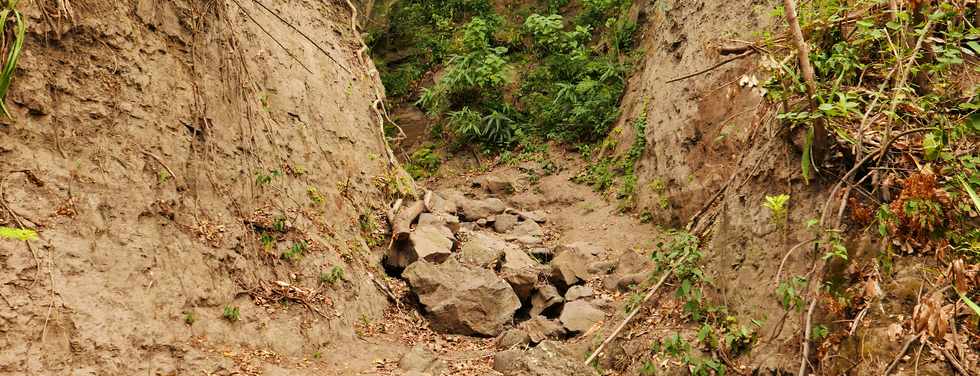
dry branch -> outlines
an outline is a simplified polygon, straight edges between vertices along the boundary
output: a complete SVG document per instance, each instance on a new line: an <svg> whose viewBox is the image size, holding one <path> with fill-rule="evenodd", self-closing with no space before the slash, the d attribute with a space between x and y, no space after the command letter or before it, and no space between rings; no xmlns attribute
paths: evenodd
<svg viewBox="0 0 980 376"><path fill-rule="evenodd" d="M668 272L664 274L655 286L650 289L642 301L616 328L597 348L584 363L588 366L593 361L607 344L612 341L625 326L633 319L643 306L658 290L665 281L673 274L674 268L671 268Z"/></svg>

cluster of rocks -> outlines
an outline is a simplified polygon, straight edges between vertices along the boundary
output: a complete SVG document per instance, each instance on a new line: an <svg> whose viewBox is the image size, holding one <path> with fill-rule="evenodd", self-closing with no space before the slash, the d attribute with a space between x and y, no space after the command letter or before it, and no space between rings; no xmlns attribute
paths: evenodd
<svg viewBox="0 0 980 376"><path fill-rule="evenodd" d="M637 278L632 271L645 265L642 257L638 260L602 261L607 252L600 247L587 243L574 243L551 247L544 246L545 233L541 226L546 220L544 214L511 209L499 198L470 198L457 191L427 192L425 199L407 204L391 216L393 227L393 241L384 260L390 269L400 273L420 302L433 329L448 333L496 338L500 352L493 366L505 374L539 374L532 370L540 366L525 360L535 358L514 355L519 351L588 332L606 318L605 311L612 302L601 298L585 282L597 276L605 276L604 287L612 289ZM514 191L510 184L491 181L482 185L489 193L504 194ZM547 345L543 351L551 353Z"/></svg>

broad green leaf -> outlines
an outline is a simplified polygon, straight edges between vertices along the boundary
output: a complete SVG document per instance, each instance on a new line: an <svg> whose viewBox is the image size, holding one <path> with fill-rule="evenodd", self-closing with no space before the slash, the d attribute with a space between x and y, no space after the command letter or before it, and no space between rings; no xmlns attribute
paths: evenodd
<svg viewBox="0 0 980 376"><path fill-rule="evenodd" d="M813 127L810 127L807 132L805 143L803 149L803 154L802 158L801 163L802 174L805 182L805 184L809 184L810 177L811 155L811 151L813 140L814 135L814 131Z"/></svg>
<svg viewBox="0 0 980 376"><path fill-rule="evenodd" d="M7 239L24 241L33 240L37 239L37 234L35 231L27 229L20 229L0 226L0 239Z"/></svg>
<svg viewBox="0 0 980 376"><path fill-rule="evenodd" d="M958 292L961 298L974 312L976 314L980 317L980 306L979 306L965 295L964 293L960 292Z"/></svg>
<svg viewBox="0 0 980 376"><path fill-rule="evenodd" d="M935 160L939 156L939 152L941 148L941 142L932 132L924 136L922 143L922 146L924 150L926 160Z"/></svg>
<svg viewBox="0 0 980 376"><path fill-rule="evenodd" d="M964 188L970 196L977 211L980 213L980 197L972 188L962 176L959 179Z"/></svg>

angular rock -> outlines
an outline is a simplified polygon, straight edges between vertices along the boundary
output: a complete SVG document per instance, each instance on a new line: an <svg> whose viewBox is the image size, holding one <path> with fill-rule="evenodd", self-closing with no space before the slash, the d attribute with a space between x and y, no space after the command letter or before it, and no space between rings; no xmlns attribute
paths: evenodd
<svg viewBox="0 0 980 376"><path fill-rule="evenodd" d="M515 226L505 235L505 239L528 245L534 245L542 243L542 239L544 235L543 229L535 221L524 221L519 223Z"/></svg>
<svg viewBox="0 0 980 376"><path fill-rule="evenodd" d="M504 249L508 248L509 244L498 238L486 235L483 233L475 232L462 244L459 258L461 262L468 265L477 266L494 269L504 256Z"/></svg>
<svg viewBox="0 0 980 376"><path fill-rule="evenodd" d="M498 214L495 218L494 226L494 230L499 233L505 233L511 230L517 225L518 221L518 217L514 215L510 214Z"/></svg>
<svg viewBox="0 0 980 376"><path fill-rule="evenodd" d="M434 263L441 263L450 257L454 241L451 231L444 226L424 225L418 225L409 235L408 239L396 242L395 246L387 251L386 263L391 267L404 268L418 260L425 260Z"/></svg>
<svg viewBox="0 0 980 376"><path fill-rule="evenodd" d="M512 181L501 177L491 176L486 176L474 182L476 185L481 187L491 194L510 194L515 192L514 185Z"/></svg>
<svg viewBox="0 0 980 376"><path fill-rule="evenodd" d="M621 275L630 274L641 272L651 272L654 266L650 258L633 251L622 252L617 261L616 273Z"/></svg>
<svg viewBox="0 0 980 376"><path fill-rule="evenodd" d="M512 349L496 353L494 358L493 369L507 376L597 376L596 371L592 368L584 365L574 354L560 346L556 341L545 341L525 352L518 349Z"/></svg>
<svg viewBox="0 0 980 376"><path fill-rule="evenodd" d="M422 213L419 217L417 227L431 226L439 229L447 239L455 239L455 233L458 232L459 226L459 222L458 217L447 215L428 213Z"/></svg>
<svg viewBox="0 0 980 376"><path fill-rule="evenodd" d="M439 193L435 193L431 195L427 208L431 213L442 214L449 214L455 216L458 211L458 207L456 201L451 198L447 198L447 195ZM455 194L462 198L462 194L457 192Z"/></svg>
<svg viewBox="0 0 980 376"><path fill-rule="evenodd" d="M497 338L496 345L498 349L507 349L519 346L527 345L532 339L526 331L519 329L509 329L502 334Z"/></svg>
<svg viewBox="0 0 980 376"><path fill-rule="evenodd" d="M594 292L592 288L585 286L580 285L576 286L573 286L566 291L565 297L565 301L569 302L593 296Z"/></svg>
<svg viewBox="0 0 980 376"><path fill-rule="evenodd" d="M627 291L635 286L639 286L649 279L649 273L642 272L638 273L628 274L618 278L616 281L615 288L623 291Z"/></svg>
<svg viewBox="0 0 980 376"><path fill-rule="evenodd" d="M503 212L506 208L504 202L496 198L488 198L483 200L465 199L459 203L461 213L464 220L469 221L474 221L487 218Z"/></svg>
<svg viewBox="0 0 980 376"><path fill-rule="evenodd" d="M521 368L521 360L524 355L523 351L521 349L514 348L502 351L495 354L492 366L493 369L505 375L517 375Z"/></svg>
<svg viewBox="0 0 980 376"><path fill-rule="evenodd" d="M616 267L617 263L614 261L597 261L589 264L588 269L589 273L594 274L608 274L612 272Z"/></svg>
<svg viewBox="0 0 980 376"><path fill-rule="evenodd" d="M537 291L535 291L531 298L531 308L530 313L532 317L535 316L540 315L549 308L564 301L564 300L555 287L549 284L546 284L537 286Z"/></svg>
<svg viewBox="0 0 980 376"><path fill-rule="evenodd" d="M521 306L520 301L509 284L489 270L481 268L470 268L451 258L441 264L434 264L427 262L417 262L410 265L402 274L429 314L431 324L435 329L450 333L469 335L494 336L502 332L505 324L511 321L515 312Z"/></svg>
<svg viewBox="0 0 980 376"><path fill-rule="evenodd" d="M509 210L507 211L517 215L521 220L526 220L533 221L539 223L545 223L547 220L545 215L539 211L525 211Z"/></svg>
<svg viewBox="0 0 980 376"><path fill-rule="evenodd" d="M535 286L539 280L539 276L542 272L542 267L532 258L523 251L512 246L508 245L504 250L504 254L500 269L500 275L514 288L515 292L522 301L526 301L530 298Z"/></svg>
<svg viewBox="0 0 980 376"><path fill-rule="evenodd" d="M587 266L593 261L601 250L593 246L582 243L573 244L559 247L556 251L557 254L551 262L553 278L563 283L567 286L571 286L588 279L591 275Z"/></svg>
<svg viewBox="0 0 980 376"><path fill-rule="evenodd" d="M565 328L572 332L584 332L589 330L595 324L605 319L605 313L586 301L582 300L578 300L564 304L559 320Z"/></svg>
<svg viewBox="0 0 980 376"><path fill-rule="evenodd" d="M566 334L565 329L560 322L541 316L533 316L532 318L521 323L520 326L527 334L532 343L538 343L550 338L558 338Z"/></svg>
<svg viewBox="0 0 980 376"><path fill-rule="evenodd" d="M417 374L422 374L439 375L446 370L447 366L445 362L440 360L433 354L425 349L421 346L415 346L408 352L402 356L398 363L398 367L407 373L415 372Z"/></svg>

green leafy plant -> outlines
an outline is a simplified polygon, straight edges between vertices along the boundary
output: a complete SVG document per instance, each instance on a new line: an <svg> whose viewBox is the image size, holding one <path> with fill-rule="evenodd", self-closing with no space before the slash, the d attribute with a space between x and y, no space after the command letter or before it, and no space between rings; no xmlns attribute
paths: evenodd
<svg viewBox="0 0 980 376"><path fill-rule="evenodd" d="M289 249L281 254L281 259L289 261L295 261L302 257L302 256L308 247L307 241L299 241L292 244Z"/></svg>
<svg viewBox="0 0 980 376"><path fill-rule="evenodd" d="M6 95L10 87L19 58L22 51L26 33L26 21L21 14L16 8L18 4L19 0L7 0L0 11L0 30L6 30L7 24L11 17L13 18L14 26L13 34L4 36L3 45L6 46L7 55L2 62L2 67L0 67L0 109L6 117L10 118L11 116L5 104ZM8 39L12 36L13 40Z"/></svg>
<svg viewBox="0 0 980 376"><path fill-rule="evenodd" d="M412 155L405 167L408 172L416 179L421 179L429 176L437 170L442 162L442 157L435 144L427 144L418 148Z"/></svg>
<svg viewBox="0 0 980 376"><path fill-rule="evenodd" d="M196 318L193 312L187 312L184 317L184 323L188 325L192 325L196 322Z"/></svg>
<svg viewBox="0 0 980 376"><path fill-rule="evenodd" d="M804 290L807 280L800 276L794 276L788 281L780 282L776 290L776 293L780 300L781 305L785 308L798 310L802 309L803 302L803 298L799 293Z"/></svg>
<svg viewBox="0 0 980 376"><path fill-rule="evenodd" d="M313 203L315 205L320 205L324 203L326 198L322 195L316 187L311 186L307 188L307 195Z"/></svg>
<svg viewBox="0 0 980 376"><path fill-rule="evenodd" d="M339 281L344 280L344 269L339 266L333 266L329 272L324 272L320 274L319 279L321 283L333 285Z"/></svg>
<svg viewBox="0 0 980 376"><path fill-rule="evenodd" d="M790 196L786 194L781 194L774 196L765 196L765 201L762 205L771 210L772 217L772 221L778 225L783 226L787 220L787 204L790 198Z"/></svg>
<svg viewBox="0 0 980 376"><path fill-rule="evenodd" d="M38 234L34 231L29 229L23 229L0 226L0 239L4 239L24 241L35 240L38 238Z"/></svg>
<svg viewBox="0 0 980 376"><path fill-rule="evenodd" d="M276 170L270 170L272 171L264 172L261 171L256 173L256 181L255 179L257 185L266 185L272 182L274 178L281 177L283 172Z"/></svg>
<svg viewBox="0 0 980 376"><path fill-rule="evenodd" d="M225 306L222 314L223 318L231 322L235 322L239 321L240 317L240 311L239 307Z"/></svg>

